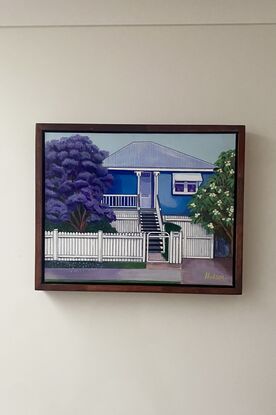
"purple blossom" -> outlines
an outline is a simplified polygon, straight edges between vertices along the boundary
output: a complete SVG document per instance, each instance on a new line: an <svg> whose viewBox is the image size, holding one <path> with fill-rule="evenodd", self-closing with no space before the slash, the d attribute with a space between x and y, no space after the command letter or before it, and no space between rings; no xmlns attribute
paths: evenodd
<svg viewBox="0 0 276 415"><path fill-rule="evenodd" d="M78 135L74 135L68 138L62 138L59 140L53 140L45 144L45 207L47 219L57 223L61 222L74 220L74 226L83 232L85 224L105 218L110 222L116 219L114 213L108 206L101 205L101 200L104 192L112 185L113 177L109 174L107 169L102 166L102 162L109 153L99 150L97 146L93 144L89 137Z"/></svg>

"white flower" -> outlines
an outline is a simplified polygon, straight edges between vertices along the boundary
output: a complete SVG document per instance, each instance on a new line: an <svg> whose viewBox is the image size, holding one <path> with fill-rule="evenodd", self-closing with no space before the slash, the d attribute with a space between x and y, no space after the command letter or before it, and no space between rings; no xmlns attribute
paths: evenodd
<svg viewBox="0 0 276 415"><path fill-rule="evenodd" d="M214 227L213 223L209 223L207 226L208 228L213 229L214 229Z"/></svg>
<svg viewBox="0 0 276 415"><path fill-rule="evenodd" d="M230 195L230 192L229 191L225 191L225 195L228 196Z"/></svg>
<svg viewBox="0 0 276 415"><path fill-rule="evenodd" d="M231 163L228 159L225 163L225 167L226 165L227 167L231 165Z"/></svg>
<svg viewBox="0 0 276 415"><path fill-rule="evenodd" d="M233 151L231 154L232 159L234 156L235 158L235 153Z"/></svg>
<svg viewBox="0 0 276 415"><path fill-rule="evenodd" d="M201 199L203 197L201 196L203 195L199 194L198 193L197 198Z"/></svg>
<svg viewBox="0 0 276 415"><path fill-rule="evenodd" d="M220 168L219 170L218 168L218 172L221 173L224 171Z"/></svg>
<svg viewBox="0 0 276 415"><path fill-rule="evenodd" d="M214 193L210 193L210 197L216 197L216 194Z"/></svg>
<svg viewBox="0 0 276 415"><path fill-rule="evenodd" d="M223 218L222 217L222 221L225 221L227 219Z"/></svg>
<svg viewBox="0 0 276 415"><path fill-rule="evenodd" d="M206 189L202 189L203 192L206 193Z"/></svg>
<svg viewBox="0 0 276 415"><path fill-rule="evenodd" d="M217 216L215 215L220 215L220 212L216 209L214 209L213 212L214 215Z"/></svg>
<svg viewBox="0 0 276 415"><path fill-rule="evenodd" d="M234 207L232 205L229 209L231 213L232 212L233 214L234 210Z"/></svg>
<svg viewBox="0 0 276 415"><path fill-rule="evenodd" d="M200 215L200 213L195 213L195 218L198 218Z"/></svg>
<svg viewBox="0 0 276 415"><path fill-rule="evenodd" d="M220 194L222 191L221 189L217 189L219 190L216 192Z"/></svg>
<svg viewBox="0 0 276 415"><path fill-rule="evenodd" d="M216 187L215 183L211 183L210 186L210 187L212 190L216 189L217 185Z"/></svg>
<svg viewBox="0 0 276 415"><path fill-rule="evenodd" d="M229 173L231 174L229 175L233 175L234 174L234 170L232 168Z"/></svg>
<svg viewBox="0 0 276 415"><path fill-rule="evenodd" d="M227 223L228 222L231 221L231 218L227 217L229 218L226 218Z"/></svg>
<svg viewBox="0 0 276 415"><path fill-rule="evenodd" d="M194 208L196 207L196 204L195 203L191 203L191 205L190 206Z"/></svg>
<svg viewBox="0 0 276 415"><path fill-rule="evenodd" d="M219 207L221 207L222 203L222 202L223 201L219 200L216 202Z"/></svg>

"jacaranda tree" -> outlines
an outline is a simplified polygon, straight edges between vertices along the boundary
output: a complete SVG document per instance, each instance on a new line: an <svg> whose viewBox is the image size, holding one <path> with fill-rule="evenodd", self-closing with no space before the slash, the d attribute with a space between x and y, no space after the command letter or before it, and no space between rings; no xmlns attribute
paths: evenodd
<svg viewBox="0 0 276 415"><path fill-rule="evenodd" d="M113 180L112 176L102 164L103 160L107 157L108 153L99 149L87 136L75 135L68 138L63 138L46 142L45 147L45 213L48 220L54 223L69 223L76 232L84 232L88 224L105 219L110 222L116 219L113 211L109 207L102 204L101 200L104 193L111 185Z"/></svg>
<svg viewBox="0 0 276 415"><path fill-rule="evenodd" d="M213 233L228 240L230 248L232 247L233 237L234 209L235 174L235 150L230 150L221 153L216 163L216 168L215 172L207 182L201 186L193 197L189 205L193 223L200 223L209 233Z"/></svg>

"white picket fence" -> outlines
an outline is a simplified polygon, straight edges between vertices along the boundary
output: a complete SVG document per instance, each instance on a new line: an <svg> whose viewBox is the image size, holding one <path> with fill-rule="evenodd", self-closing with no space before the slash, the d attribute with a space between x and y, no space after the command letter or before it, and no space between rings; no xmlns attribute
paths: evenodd
<svg viewBox="0 0 276 415"><path fill-rule="evenodd" d="M173 223L181 227L182 237L182 254L183 258L193 258L212 259L214 256L214 234L208 234L207 232L201 225L192 223L190 217L180 216L163 216L164 221Z"/></svg>
<svg viewBox="0 0 276 415"><path fill-rule="evenodd" d="M111 225L120 233L129 233L129 232L133 233L140 232L139 225L139 214L137 210L114 210L114 212L116 216L116 221L112 222Z"/></svg>
<svg viewBox="0 0 276 415"><path fill-rule="evenodd" d="M56 230L49 232L45 231L45 260L57 260L70 261L74 260L81 261L87 261L89 260L102 262L103 261L110 261L145 262L146 256L146 233L104 233L100 231L97 233L75 233L59 232Z"/></svg>
<svg viewBox="0 0 276 415"><path fill-rule="evenodd" d="M182 236L180 232L170 232L169 239L169 244L168 248L169 250L168 254L169 262L171 263L178 264L182 262Z"/></svg>
<svg viewBox="0 0 276 415"><path fill-rule="evenodd" d="M58 232L58 230L45 231L45 241L44 250L45 260L80 261L95 261L102 262L107 261L118 262L146 262L148 249L147 236L146 232L134 233L104 233L100 231L97 233L84 233ZM169 242L169 262L177 264L181 262L181 233L177 232L172 232L168 234Z"/></svg>

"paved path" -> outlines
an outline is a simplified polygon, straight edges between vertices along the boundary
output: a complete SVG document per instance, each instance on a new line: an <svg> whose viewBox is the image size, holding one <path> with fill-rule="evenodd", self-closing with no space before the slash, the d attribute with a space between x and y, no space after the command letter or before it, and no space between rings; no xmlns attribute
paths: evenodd
<svg viewBox="0 0 276 415"><path fill-rule="evenodd" d="M150 253L149 256L149 260L155 262L148 262L146 265L147 270L166 270L181 269L181 264L170 264L166 261L161 253Z"/></svg>
<svg viewBox="0 0 276 415"><path fill-rule="evenodd" d="M45 269L45 282L52 282L56 281L63 282L117 282L150 282L171 283L193 285L217 285L232 286L232 259L228 258L217 258L212 260L208 259L184 259L181 266L175 264L161 263L148 263L146 269L113 269L109 268L97 269L74 268L76 269L48 268Z"/></svg>
<svg viewBox="0 0 276 415"><path fill-rule="evenodd" d="M187 284L212 285L221 285L232 286L232 258L216 258L214 259L183 259L182 264L182 283Z"/></svg>
<svg viewBox="0 0 276 415"><path fill-rule="evenodd" d="M95 282L99 281L124 282L140 282L144 281L149 282L158 282L181 283L181 269L175 270L174 268L170 270L162 270L158 269L154 270L140 269L112 269L108 268L104 269L89 269L77 268L73 269L51 268L45 268L45 281L48 282L58 281L75 282Z"/></svg>

